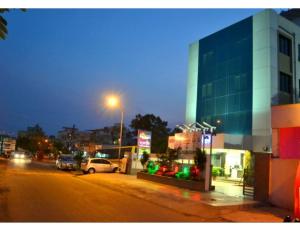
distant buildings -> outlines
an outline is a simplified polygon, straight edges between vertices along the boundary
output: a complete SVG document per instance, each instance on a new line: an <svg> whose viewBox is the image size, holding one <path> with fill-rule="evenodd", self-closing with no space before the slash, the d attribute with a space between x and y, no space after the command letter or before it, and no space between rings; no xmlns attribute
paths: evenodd
<svg viewBox="0 0 300 231"><path fill-rule="evenodd" d="M69 151L81 150L90 153L94 153L96 150L103 149L106 147L110 147L110 148L118 146L119 135L120 129L120 125L121 124L117 123L112 126L97 129L93 129L85 131L81 131L73 125L72 127L65 127L60 131L58 133L57 137ZM123 127L123 132L122 145L132 145L133 143L132 139L131 134L128 128Z"/></svg>
<svg viewBox="0 0 300 231"><path fill-rule="evenodd" d="M16 146L16 139L8 136L6 135L0 135L0 155L2 155L9 156L14 150L15 152Z"/></svg>

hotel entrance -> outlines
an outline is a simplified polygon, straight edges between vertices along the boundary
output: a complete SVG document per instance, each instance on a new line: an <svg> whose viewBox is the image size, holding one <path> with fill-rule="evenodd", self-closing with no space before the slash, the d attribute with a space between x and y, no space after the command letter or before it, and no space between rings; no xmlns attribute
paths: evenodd
<svg viewBox="0 0 300 231"><path fill-rule="evenodd" d="M212 155L211 164L213 165L212 172L212 183L215 187L215 191L228 195L232 196L241 197L245 197L247 193L246 193L245 189L248 190L248 188L245 188L245 183L249 183L249 176L253 175L254 163L253 159L250 152L246 150L222 149L214 149Z"/></svg>

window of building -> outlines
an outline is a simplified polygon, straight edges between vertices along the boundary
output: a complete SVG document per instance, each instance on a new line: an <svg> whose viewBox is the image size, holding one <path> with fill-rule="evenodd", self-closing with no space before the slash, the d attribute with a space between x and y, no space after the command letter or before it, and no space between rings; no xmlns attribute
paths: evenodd
<svg viewBox="0 0 300 231"><path fill-rule="evenodd" d="M240 110L240 99L239 94L234 94L236 95L229 95L228 98L228 112L235 112Z"/></svg>
<svg viewBox="0 0 300 231"><path fill-rule="evenodd" d="M298 44L298 61L300 61L300 44Z"/></svg>
<svg viewBox="0 0 300 231"><path fill-rule="evenodd" d="M212 83L208 83L210 84L207 84L207 92L206 90L207 97L212 97L213 93L213 87Z"/></svg>
<svg viewBox="0 0 300 231"><path fill-rule="evenodd" d="M280 34L279 35L279 51L284 54L288 56L291 56L291 40Z"/></svg>
<svg viewBox="0 0 300 231"><path fill-rule="evenodd" d="M218 115L227 113L226 112L226 101L227 97L217 97L215 102L216 104L216 114Z"/></svg>
<svg viewBox="0 0 300 231"><path fill-rule="evenodd" d="M206 84L202 85L202 98L205 98L206 96Z"/></svg>
<svg viewBox="0 0 300 231"><path fill-rule="evenodd" d="M292 91L292 78L291 76L284 73L280 72L280 91L288 93L291 93Z"/></svg>
<svg viewBox="0 0 300 231"><path fill-rule="evenodd" d="M299 86L298 84L299 88L299 94L298 92L300 98L300 79L298 80L299 82Z"/></svg>

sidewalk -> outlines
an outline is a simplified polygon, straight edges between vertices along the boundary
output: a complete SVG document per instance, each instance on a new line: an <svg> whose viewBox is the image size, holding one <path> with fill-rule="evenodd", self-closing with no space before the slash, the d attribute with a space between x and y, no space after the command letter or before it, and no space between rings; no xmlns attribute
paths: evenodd
<svg viewBox="0 0 300 231"><path fill-rule="evenodd" d="M185 214L188 216L198 216L207 219L214 219L218 218L224 221L243 222L281 222L286 215L291 215L291 212L273 207L267 206L254 201L245 199L240 197L228 196L224 194L216 192L210 192L206 193L193 191L143 180L137 179L136 176L120 174L105 174L82 175L78 173L74 176L81 180L114 190L136 197Z"/></svg>

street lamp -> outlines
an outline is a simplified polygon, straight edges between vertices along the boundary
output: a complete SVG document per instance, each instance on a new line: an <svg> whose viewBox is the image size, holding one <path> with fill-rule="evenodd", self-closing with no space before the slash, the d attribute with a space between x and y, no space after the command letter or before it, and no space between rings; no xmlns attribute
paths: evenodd
<svg viewBox="0 0 300 231"><path fill-rule="evenodd" d="M123 127L124 111L122 105L121 107L120 97L116 95L108 95L106 98L106 105L108 108L115 109L117 108L120 109L121 113L120 133L119 138L119 146L118 157L119 169L120 167L120 161L121 153L122 139Z"/></svg>
<svg viewBox="0 0 300 231"><path fill-rule="evenodd" d="M208 159L209 159L206 164L206 175L205 188L206 191L209 191L211 186L211 178L212 176L211 171L211 167L212 149L213 135L214 135L216 128L216 127L209 124L205 122L203 122L203 125L209 130L210 136L210 154Z"/></svg>

